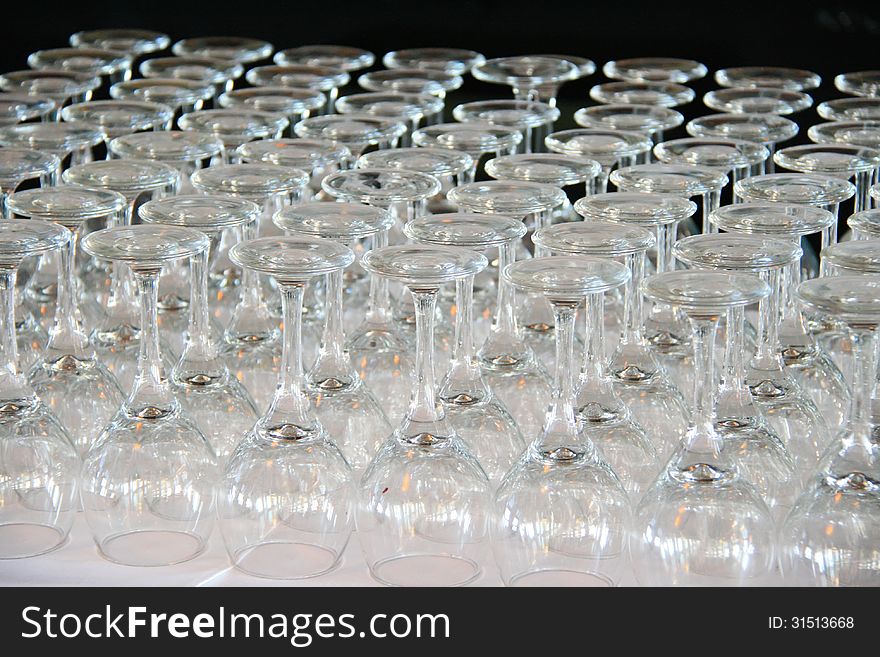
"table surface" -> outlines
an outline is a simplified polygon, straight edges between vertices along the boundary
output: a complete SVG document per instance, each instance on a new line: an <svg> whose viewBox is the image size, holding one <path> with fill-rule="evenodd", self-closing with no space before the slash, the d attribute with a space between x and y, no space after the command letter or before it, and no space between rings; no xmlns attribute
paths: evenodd
<svg viewBox="0 0 880 657"><path fill-rule="evenodd" d="M355 533L352 537L339 565L333 572L319 577L299 580L276 580L254 577L241 572L231 566L219 532L216 527L209 540L207 550L198 557L182 564L159 567L139 567L125 566L108 561L100 556L90 534L84 517L81 512L75 520L68 542L51 553L24 559L0 560L0 586L105 586L109 587L192 586L323 586L331 587L380 586L370 575ZM489 562L472 586L501 586L502 582L495 565ZM620 585L625 586L636 585L631 575L626 575Z"/></svg>

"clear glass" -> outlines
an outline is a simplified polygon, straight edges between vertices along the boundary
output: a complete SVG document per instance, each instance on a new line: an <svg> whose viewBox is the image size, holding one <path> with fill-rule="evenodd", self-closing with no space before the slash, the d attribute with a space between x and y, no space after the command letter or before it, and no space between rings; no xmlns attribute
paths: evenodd
<svg viewBox="0 0 880 657"><path fill-rule="evenodd" d="M647 491L636 509L631 545L633 564L638 582L643 585L718 586L765 585L771 581L776 567L775 529L771 514L759 493L741 474L728 453L725 441L715 428L715 400L717 396L717 380L715 368L715 338L719 320L728 309L753 303L768 292L767 286L750 274L726 274L693 270L660 274L646 281L645 292L668 303L684 304L691 324L696 372L693 394L693 420L683 441L654 485Z"/></svg>
<svg viewBox="0 0 880 657"><path fill-rule="evenodd" d="M61 226L28 221L4 220L0 226L0 375L0 559L16 559L44 554L64 545L76 515L78 475L81 465L76 450L67 433L49 407L34 393L18 366L14 311L16 269L23 258L63 247L70 237Z"/></svg>
<svg viewBox="0 0 880 657"><path fill-rule="evenodd" d="M214 523L214 488L217 478L217 461L209 442L176 399L165 373L160 350L157 316L158 278L162 263L189 256L208 248L207 239L195 230L174 227L134 226L108 228L85 237L83 248L93 256L118 261L124 260L133 272L138 288L141 307L138 365L132 391L110 423L99 434L84 460L82 475L82 502L86 519L101 555L112 562L138 566L170 565L190 560L203 552Z"/></svg>
<svg viewBox="0 0 880 657"><path fill-rule="evenodd" d="M352 533L354 513L352 470L317 417L306 393L301 336L303 294L306 281L315 276L340 270L353 262L351 251L328 240L293 237L282 237L245 241L232 248L231 257L239 265L276 278L281 292L283 312L283 356L272 404L231 455L218 490L220 526L230 559L238 569L261 578L294 579L318 576L335 569Z"/></svg>
<svg viewBox="0 0 880 657"><path fill-rule="evenodd" d="M82 318L79 308L79 290L75 266L79 238L85 218L73 217L58 221L71 230L71 238L61 252L57 283L57 308L54 314L54 323L46 348L28 372L28 378L31 386L42 401L50 406L67 431L79 454L83 457L115 414L123 401L123 393L116 378L108 369L92 345L82 325Z"/></svg>
<svg viewBox="0 0 880 657"><path fill-rule="evenodd" d="M811 475L781 531L781 561L784 574L795 582L823 586L877 586L880 582L880 505L878 501L880 474L878 467L880 452L876 429L876 333L878 326L878 292L880 281L875 275L858 275L816 279L803 283L798 289L799 298L817 312L833 314L845 324L852 343L856 373L849 419L823 457L818 470Z"/></svg>
<svg viewBox="0 0 880 657"><path fill-rule="evenodd" d="M615 586L627 564L627 533L631 517L631 508L624 487L592 442L590 431L579 431L574 404L573 375L573 349L576 311L584 295L621 285L628 276L627 268L617 263L578 256L551 256L515 263L502 270L507 283L544 291L553 309L558 349L553 395L541 430L535 434L534 440L503 480L496 494L493 512L493 548L503 581L511 586Z"/></svg>
<svg viewBox="0 0 880 657"><path fill-rule="evenodd" d="M358 536L373 578L388 585L452 586L469 584L480 575L488 549L488 521L490 505L490 484L484 471L456 433L436 393L433 362L433 327L436 301L440 285L452 279L473 275L486 266L486 258L464 249L415 245L374 249L365 256L363 265L375 275L385 275L406 285L415 299L417 349L410 407L403 421L370 464L361 479L357 523Z"/></svg>

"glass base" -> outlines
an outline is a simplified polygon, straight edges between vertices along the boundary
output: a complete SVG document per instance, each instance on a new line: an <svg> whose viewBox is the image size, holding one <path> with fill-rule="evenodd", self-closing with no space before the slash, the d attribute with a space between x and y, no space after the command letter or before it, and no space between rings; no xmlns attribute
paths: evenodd
<svg viewBox="0 0 880 657"><path fill-rule="evenodd" d="M233 565L238 569L252 576L275 579L301 579L319 576L335 570L341 561L341 555L332 550L320 545L298 542L280 541L264 543L244 548L232 555Z"/></svg>
<svg viewBox="0 0 880 657"><path fill-rule="evenodd" d="M474 581L481 573L480 565L470 559L448 554L418 554L394 556L380 561L371 566L371 574L380 583L390 586L413 587L435 587L444 586L449 587L464 586Z"/></svg>
<svg viewBox="0 0 880 657"><path fill-rule="evenodd" d="M37 523L21 522L0 524L0 559L13 559L37 556L53 551L66 543L67 535L56 527Z"/></svg>
<svg viewBox="0 0 880 657"><path fill-rule="evenodd" d="M199 536L188 532L168 530L138 530L111 535L98 544L100 555L110 561L124 565L149 567L173 565L193 559L206 549L206 542Z"/></svg>
<svg viewBox="0 0 880 657"><path fill-rule="evenodd" d="M590 572L561 569L547 569L521 573L511 578L507 585L515 587L613 587L614 583L611 579L602 575Z"/></svg>

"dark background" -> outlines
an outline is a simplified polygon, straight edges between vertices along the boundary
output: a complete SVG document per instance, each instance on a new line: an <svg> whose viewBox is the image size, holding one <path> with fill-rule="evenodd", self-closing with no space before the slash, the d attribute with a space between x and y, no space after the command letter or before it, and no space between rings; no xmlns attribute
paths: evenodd
<svg viewBox="0 0 880 657"><path fill-rule="evenodd" d="M610 59L639 56L665 56L694 58L706 64L711 72L705 79L689 83L697 92L696 101L678 109L688 119L711 112L701 103L703 93L716 87L711 74L720 67L742 65L778 65L811 69L824 77L822 87L810 92L816 103L842 95L833 88L833 77L840 72L880 68L880 1L842 0L802 1L706 0L699 2L612 0L574 2L570 0L447 0L307 0L296 2L255 2L220 0L85 1L17 0L6 8L0 63L0 71L27 68L26 56L36 49L66 46L71 32L102 27L137 27L166 32L175 40L189 36L233 34L267 39L278 49L306 44L329 43L359 46L375 52L379 68L382 54L393 49L421 46L453 46L478 50L488 57L542 52L579 55L593 59L600 70L593 76L564 85L558 98L562 116L555 128L573 127L572 115L577 108L593 104L588 95L590 87L605 80L600 67ZM464 87L447 97L447 118L455 104L479 98L510 98L509 88L482 83L466 75ZM801 135L787 145L806 142L806 128L820 121L812 108L791 117L801 125ZM686 136L683 127L666 134L666 139ZM341 94L361 92L354 81Z"/></svg>
<svg viewBox="0 0 880 657"><path fill-rule="evenodd" d="M817 102L839 96L832 84L833 76L840 72L880 67L880 1L843 0L803 1L706 0L701 2L606 0L599 2L560 0L405 1L401 0L313 0L268 3L221 0L86 1L18 0L7 6L0 62L2 72L26 67L26 56L36 49L64 46L74 31L104 27L140 27L166 32L175 40L189 36L233 34L265 38L279 49L311 43L332 43L360 46L381 55L391 49L420 46L458 46L480 51L488 56L547 52L580 55L593 59L599 67L609 59L638 56L674 56L698 59L710 67L710 77L693 83L698 100L680 109L688 119L709 112L700 101L702 94L714 87L711 72L725 66L756 64L793 66L814 70L825 78L821 88L812 93ZM573 110L592 103L587 96L590 86L605 80L599 71L591 77L564 86L559 98L563 116L557 127L570 127ZM479 97L509 97L508 89L478 82L468 77L464 88L448 99L448 106ZM819 120L811 109L794 118L805 128ZM358 91L354 83L342 93Z"/></svg>

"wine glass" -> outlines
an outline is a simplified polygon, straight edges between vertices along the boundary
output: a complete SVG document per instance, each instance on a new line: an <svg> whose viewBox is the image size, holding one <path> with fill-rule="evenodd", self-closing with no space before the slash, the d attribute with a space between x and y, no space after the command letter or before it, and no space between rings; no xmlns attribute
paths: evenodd
<svg viewBox="0 0 880 657"><path fill-rule="evenodd" d="M86 73L81 73L59 69L45 69L39 70L28 69L3 73L0 77L0 88L4 91L25 93L33 96L49 98L55 102L55 109L51 111L47 117L51 123L58 120L62 106L69 101L76 102L83 102L90 99L94 91L100 87L101 79Z"/></svg>
<svg viewBox="0 0 880 657"><path fill-rule="evenodd" d="M732 184L741 178L764 173L764 164L769 156L769 150L762 145L747 141L710 138L683 138L659 143L654 148L654 154L659 161L669 164L686 164L716 168L727 174ZM710 222L707 232L713 230ZM735 195L732 201L737 202Z"/></svg>
<svg viewBox="0 0 880 657"><path fill-rule="evenodd" d="M437 70L421 69L398 68L372 71L360 75L357 81L360 87L368 91L393 91L401 93L434 95L442 99L449 92L460 88L464 80L459 76Z"/></svg>
<svg viewBox="0 0 880 657"><path fill-rule="evenodd" d="M587 298L585 315L586 321L584 359L575 383L574 402L575 414L581 431L585 432L620 479L632 500L637 501L646 487L652 483L660 469L666 445L657 444L635 420L612 383L607 366L605 338L605 294L589 294ZM534 242L550 254L588 256L611 260L626 260L637 254L643 254L656 243L654 235L645 228L598 221L559 224L543 228L535 233ZM628 267L629 276L625 286L631 283L632 271Z"/></svg>
<svg viewBox="0 0 880 657"><path fill-rule="evenodd" d="M512 413L524 435L536 435L551 392L545 365L550 361L548 349L554 338L552 311L543 296L537 293L528 294L518 308L515 291L502 278L499 282L495 321L486 340L478 352L481 366L494 392ZM519 181L489 181L462 185L450 191L449 198L464 211L488 214L503 214L527 219L533 216L533 229L542 226L551 211L567 199L561 190L553 186ZM516 258L515 247L520 241L512 240L499 247L499 273Z"/></svg>
<svg viewBox="0 0 880 657"><path fill-rule="evenodd" d="M100 127L105 133L108 141L116 137L146 130L169 130L174 114L173 109L167 105L139 100L93 100L66 106L61 110L61 117L64 121L73 123L80 122Z"/></svg>
<svg viewBox="0 0 880 657"><path fill-rule="evenodd" d="M394 147L399 139L406 131L406 126L402 123L369 115L353 114L312 117L302 120L293 126L294 133L301 138L330 140L341 144L348 148L353 157L358 157L371 146L381 149Z"/></svg>
<svg viewBox="0 0 880 657"><path fill-rule="evenodd" d="M133 388L114 417L96 439L84 460L81 485L84 514L101 556L111 561L127 565L151 566L176 564L197 557L205 548L214 520L214 488L217 477L216 457L208 441L175 398L162 364L157 318L158 278L162 265L207 250L209 240L199 231L175 226L136 225L111 227L90 234L83 239L83 249L94 257L127 263L138 285L141 308L138 364Z"/></svg>
<svg viewBox="0 0 880 657"><path fill-rule="evenodd" d="M363 266L373 274L395 280L406 286L414 296L417 326L416 370L409 409L404 420L374 458L361 479L356 522L359 539L372 576L384 584L409 585L465 585L479 577L488 547L488 520L490 508L490 484L482 468L463 443L446 416L435 390L432 346L435 303L441 284L476 274L487 265L486 257L462 248L403 244L373 249L364 255Z"/></svg>
<svg viewBox="0 0 880 657"><path fill-rule="evenodd" d="M822 81L821 76L811 71L802 69L772 66L742 66L719 69L714 76L715 80L721 87L748 88L778 88L799 91L803 91L818 88Z"/></svg>
<svg viewBox="0 0 880 657"><path fill-rule="evenodd" d="M242 89L237 89L223 93L218 100L220 106L224 108L237 109L251 109L283 115L291 125L315 113L319 113L326 103L326 98L321 92L310 89L300 89L292 87L275 87L261 86Z"/></svg>
<svg viewBox="0 0 880 657"><path fill-rule="evenodd" d="M754 401L745 382L746 372L745 315L742 307L735 307L728 310L720 388L717 392L714 430L722 437L730 459L738 468L742 476L756 488L777 521L785 518L801 488L793 457ZM757 236L730 234L688 236L675 244L674 257L694 269L756 273L799 260L800 246L790 241Z"/></svg>
<svg viewBox="0 0 880 657"><path fill-rule="evenodd" d="M158 78L143 78L116 83L109 90L111 98L122 100L139 100L161 104L171 107L177 116L202 109L205 102L212 100L216 90L211 83L180 78Z"/></svg>
<svg viewBox="0 0 880 657"><path fill-rule="evenodd" d="M256 270L249 268L242 271L237 297L227 290L214 306L221 311L221 324L225 324L225 355L228 367L245 386L253 398L258 409L266 408L271 399L282 355L279 325L280 321L267 301L263 283ZM273 213L299 197L308 184L308 175L301 170L271 164L253 163L219 165L196 171L192 177L193 187L202 193L223 195L253 201L262 207L260 219L241 225L240 230L243 241L278 232L271 220ZM313 349L316 342L314 322L308 322L307 326L311 331L307 343Z"/></svg>
<svg viewBox="0 0 880 657"><path fill-rule="evenodd" d="M57 106L56 102L50 98L31 95L24 93L1 92L0 97L0 125L10 125L35 119L48 119L56 114Z"/></svg>
<svg viewBox="0 0 880 657"><path fill-rule="evenodd" d="M444 148L464 152L471 156L473 164L471 170L461 174L461 183L473 182L481 158L486 154L503 155L513 153L523 138L520 131L501 126L495 126L488 123L469 122L467 123L445 123L426 126L414 132L412 138L414 145L421 147Z"/></svg>
<svg viewBox="0 0 880 657"><path fill-rule="evenodd" d="M632 274L632 284L625 297L624 331L609 365L612 383L635 419L653 439L659 454L666 455L676 448L688 425L689 415L681 392L674 384L669 372L660 364L657 354L667 349L673 350L684 341L677 314L668 304L653 303L650 317L645 321L642 296L639 285L645 274L645 252L636 252L628 261ZM575 210L589 222L608 221L643 227L655 231L656 272L665 272L672 259L672 250L678 223L696 213L696 203L680 197L636 192L615 192L585 197L575 203Z"/></svg>
<svg viewBox="0 0 880 657"><path fill-rule="evenodd" d="M165 50L171 44L170 37L166 34L150 30L126 28L113 28L109 29L102 29L79 31L73 34L69 38L70 45L80 48L100 48L124 52L137 56Z"/></svg>
<svg viewBox="0 0 880 657"><path fill-rule="evenodd" d="M374 64L376 58L374 54L360 48L349 46L320 44L322 45L305 45L277 51L272 60L281 65L295 65L318 66L334 68L348 72L368 68Z"/></svg>
<svg viewBox="0 0 880 657"><path fill-rule="evenodd" d="M223 358L222 329L210 314L209 293L210 249L190 256L190 290L187 301L188 322L182 331L175 326L173 332L177 342L182 342L179 359L171 371L170 379L172 390L179 403L195 422L207 439L218 459L218 463L223 464L237 444L256 421L258 414L253 401L242 384L229 370ZM221 196L195 195L183 195L149 201L140 207L139 215L144 222L150 224L187 227L201 232L215 245L223 231L233 230L254 220L259 211L255 204L247 200ZM160 314L159 331L168 334L173 328L162 323Z"/></svg>
<svg viewBox="0 0 880 657"><path fill-rule="evenodd" d="M232 60L207 57L184 57L176 56L147 59L139 65L139 71L144 78L178 78L212 85L215 90L215 102L217 96L224 91L232 89L235 80L241 77L244 71L241 63Z"/></svg>
<svg viewBox="0 0 880 657"><path fill-rule="evenodd" d="M540 152L545 149L544 138L553 131L553 125L560 115L559 109L538 101L510 99L502 100L475 101L457 105L453 110L453 117L459 122L481 122L519 130L523 137L518 149L522 153Z"/></svg>
<svg viewBox="0 0 880 657"><path fill-rule="evenodd" d="M101 267L94 268L96 277L85 277L86 292L92 294L98 309L92 313L97 317L89 339L99 358L116 378L123 390L129 389L134 379L139 348L141 330L131 275L124 260L112 265L108 283ZM164 163L147 160L116 160L94 161L68 168L62 175L62 180L68 184L113 191L123 195L127 202L116 223L122 226L131 225L136 204L148 197L158 197L177 190L180 184L180 174L176 169ZM165 350L166 365L169 370L174 361L170 352Z"/></svg>
<svg viewBox="0 0 880 657"><path fill-rule="evenodd" d="M594 185L593 193L606 193L609 176L613 167L630 165L637 158L650 152L652 145L651 139L642 133L598 128L583 128L556 132L549 135L545 140L548 151L557 153L587 157L600 163L602 170Z"/></svg>
<svg viewBox="0 0 880 657"><path fill-rule="evenodd" d="M854 178L856 190L854 211L859 211L870 207L868 191L880 165L880 150L847 144L807 144L778 150L773 156L776 164L789 170L804 173L835 176L845 179Z"/></svg>
<svg viewBox="0 0 880 657"><path fill-rule="evenodd" d="M492 484L496 486L525 448L523 437L511 413L495 395L480 367L473 338L474 276L467 276L456 280L455 315L455 340L451 366L440 385L438 394L448 418L457 434L478 460ZM520 220L502 215L483 215L460 212L422 217L408 222L404 228L405 235L418 243L459 247L484 252L522 238L526 228Z"/></svg>
<svg viewBox="0 0 880 657"><path fill-rule="evenodd" d="M615 81L595 85L590 90L590 97L598 103L609 104L627 104L650 105L672 108L692 102L695 96L694 91L688 87L676 83L661 81Z"/></svg>
<svg viewBox="0 0 880 657"><path fill-rule="evenodd" d="M637 581L644 585L728 586L767 584L776 569L775 527L769 510L758 492L739 470L722 435L716 429L715 400L717 396L717 379L714 365L716 332L719 321L731 308L748 306L769 295L769 287L754 275L690 270L660 273L643 281L642 288L648 297L683 309L692 325L696 375L694 379L694 416L683 441L655 483L644 495L636 510L630 546Z"/></svg>
<svg viewBox="0 0 880 657"><path fill-rule="evenodd" d="M441 98L426 94L416 94L388 91L351 94L337 99L336 111L341 114L366 114L406 123L408 130L400 137L399 144L404 147L411 147L411 134L422 123L436 123L444 108L444 102Z"/></svg>
<svg viewBox="0 0 880 657"><path fill-rule="evenodd" d="M211 133L223 142L224 148L224 164L236 164L236 149L243 144L258 139L279 138L290 122L284 117L276 114L245 108L234 109L221 109L199 110L182 115L177 122L181 130Z"/></svg>
<svg viewBox="0 0 880 657"><path fill-rule="evenodd" d="M56 155L60 161L59 170L62 174L66 167L84 163L93 159L93 148L106 140L106 133L99 128L81 124L72 124L60 122L41 122L37 123L27 123L0 127L0 145L26 148Z"/></svg>
<svg viewBox="0 0 880 657"><path fill-rule="evenodd" d="M817 406L830 427L843 426L850 398L850 392L847 382L851 377L841 372L852 372L848 341L840 331L834 330L815 335L809 331L802 310L793 292L801 280L803 265L796 261L784 273L784 294L779 333L783 362L786 368ZM719 208L709 219L723 231L786 239L796 244L803 244L806 236L821 233L823 246L828 246L831 232L836 226L836 219L829 211L816 207L757 202Z"/></svg>
<svg viewBox="0 0 880 657"><path fill-rule="evenodd" d="M873 70L864 71L850 72L837 75L834 79L834 84L837 89L842 92L851 95L863 97L876 97L880 96L880 72Z"/></svg>
<svg viewBox="0 0 880 657"><path fill-rule="evenodd" d="M773 155L777 143L789 140L798 134L799 128L796 122L776 114L730 113L718 113L696 118L688 122L685 127L690 136L708 138L737 139L759 143L768 148L769 156L765 164L766 173L774 173Z"/></svg>
<svg viewBox="0 0 880 657"><path fill-rule="evenodd" d="M586 295L591 302L605 291L623 285L630 276L624 265L609 260L579 256L551 256L535 258L506 265L502 275L510 285L543 293L553 309L558 349L553 395L541 430L535 433L532 443L503 479L495 497L492 520L494 554L505 584L524 586L612 586L618 584L627 559L627 534L631 517L631 508L624 487L591 440L591 431L579 430L574 406L573 373L573 339L576 310Z"/></svg>
<svg viewBox="0 0 880 657"><path fill-rule="evenodd" d="M820 103L816 108L817 114L822 118L828 121L871 120L880 120L880 98L859 98L842 98Z"/></svg>
<svg viewBox="0 0 880 657"><path fill-rule="evenodd" d="M330 438L338 447L356 473L362 472L392 431L392 426L366 379L362 379L345 346L343 291L343 271L339 269L328 273L325 278L324 323L317 359L306 375L305 386L316 415ZM355 250L360 240L372 238L390 228L395 219L387 213L366 205L344 202L331 203L313 202L282 209L274 217L274 223L288 234L298 234L335 240ZM389 389L381 388L386 395Z"/></svg>
<svg viewBox="0 0 880 657"><path fill-rule="evenodd" d="M858 274L814 279L801 284L797 291L798 298L815 312L826 313L845 326L852 343L856 371L849 419L824 455L817 471L812 474L781 530L781 559L784 575L813 585L828 586L876 586L880 580L878 573L878 510L877 489L873 482L878 481L878 448L873 409L876 378L876 333L880 320L880 279L875 275Z"/></svg>
<svg viewBox="0 0 880 657"><path fill-rule="evenodd" d="M746 87L742 88L724 88L706 93L703 98L704 104L711 109L723 113L772 114L784 116L799 112L812 106L812 98L804 92L772 87Z"/></svg>
<svg viewBox="0 0 880 657"><path fill-rule="evenodd" d="M603 129L644 133L650 136L655 144L662 142L665 131L673 129L681 125L684 121L683 115L673 109L651 105L619 104L603 104L595 106L582 108L575 112L574 119L579 126L590 129Z"/></svg>
<svg viewBox="0 0 880 657"><path fill-rule="evenodd" d="M563 84L593 72L588 68L584 71L575 63L561 56L547 55L525 55L490 59L474 66L471 71L474 78L486 82L505 85L511 87L514 97L519 100L544 101L552 107L556 107L556 97L559 87Z"/></svg>
<svg viewBox="0 0 880 657"><path fill-rule="evenodd" d="M694 60L677 58L659 57L640 57L608 61L603 67L602 71L608 78L633 81L663 81L681 84L705 77L708 71L707 67L703 64Z"/></svg>
<svg viewBox="0 0 880 657"><path fill-rule="evenodd" d="M191 174L202 167L205 162L210 163L216 157L220 156L224 148L224 143L212 134L186 131L172 131L168 130L129 134L114 138L108 145L109 153L116 158L152 160L166 163L177 168L181 176L180 193L191 193L193 189L190 180Z"/></svg>
<svg viewBox="0 0 880 657"><path fill-rule="evenodd" d="M351 77L346 71L330 66L297 65L287 64L283 65L268 65L251 68L246 75L247 81L254 86L275 86L301 88L306 88L322 92L325 96L324 113L331 115L334 111L338 90L349 83Z"/></svg>
<svg viewBox="0 0 880 657"><path fill-rule="evenodd" d="M437 70L454 75L461 75L468 72L475 66L485 62L485 57L476 51L457 48L433 47L425 48L412 48L390 51L383 56L382 63L389 69L399 68Z"/></svg>
<svg viewBox="0 0 880 657"><path fill-rule="evenodd" d="M120 81L130 79L133 58L131 54L103 48L69 47L39 50L32 53L28 56L27 63L32 69L60 69L87 74L93 77L101 77L107 79L111 84Z"/></svg>
<svg viewBox="0 0 880 657"><path fill-rule="evenodd" d="M22 183L27 180L39 178L42 184L48 185L52 184L54 177L60 169L60 158L50 153L22 148L0 148L0 219L11 219L7 203L9 196Z"/></svg>
<svg viewBox="0 0 880 657"><path fill-rule="evenodd" d="M304 285L313 277L344 269L355 260L351 250L332 241L314 238L282 236L240 242L231 248L230 257L237 265L275 278L282 295L283 313L283 358L272 403L230 457L218 490L220 528L233 566L257 577L292 579L316 576L335 569L351 535L354 500L351 468L315 414L305 390L300 326Z"/></svg>
<svg viewBox="0 0 880 657"><path fill-rule="evenodd" d="M43 402L49 406L65 428L81 456L85 454L118 409L123 398L119 383L96 352L83 325L79 305L79 288L75 266L79 241L84 223L92 219L112 224L127 205L124 196L113 191L72 186L56 186L19 192L12 197L10 206L16 214L37 220L52 221L68 229L72 235L61 253L57 281L56 310L48 344L28 373L30 385Z"/></svg>
<svg viewBox="0 0 880 657"><path fill-rule="evenodd" d="M59 225L46 222L5 219L0 224L0 300L3 306L0 321L0 341L2 345L3 365L0 374L0 473L0 559L13 559L39 555L58 548L65 543L76 514L77 484L80 462L69 436L53 413L32 390L18 365L14 311L15 275L21 259L65 247L70 238L68 231Z"/></svg>
<svg viewBox="0 0 880 657"><path fill-rule="evenodd" d="M487 175L498 180L516 180L546 184L561 188L583 184L585 195L591 194L602 171L602 167L597 161L582 156L557 153L526 153L496 157L486 162L485 168ZM559 216L566 217L571 213L570 203L563 201L564 209L559 211Z"/></svg>
<svg viewBox="0 0 880 657"><path fill-rule="evenodd" d="M271 56L274 51L274 47L271 43L255 38L235 36L207 36L182 39L174 43L172 47L172 52L179 57L207 57L235 61L243 64L250 63L266 59Z"/></svg>
<svg viewBox="0 0 880 657"><path fill-rule="evenodd" d="M321 198L321 181L328 175L342 168L346 168L351 160L351 154L347 147L331 140L316 139L290 138L274 140L263 139L245 143L237 149L237 157L244 163L252 163L261 162L300 169L310 175L309 189L313 197ZM306 194L303 200L310 200Z"/></svg>
<svg viewBox="0 0 880 657"><path fill-rule="evenodd" d="M428 200L428 212L437 214L456 210L447 200L446 195L451 189L472 179L476 166L474 158L464 151L426 146L417 148L397 148L370 152L359 157L355 164L356 168L362 169L379 168L391 168L422 173L434 176L441 182L441 193Z"/></svg>
<svg viewBox="0 0 880 657"><path fill-rule="evenodd" d="M396 169L356 169L337 172L325 178L322 184L323 190L331 197L350 202L365 203L388 210L397 220L389 232L389 240L393 242L402 241L401 228L404 222L426 213L427 201L440 193L440 182L428 174ZM399 334L413 346L415 342L415 319L409 296L401 290L402 294L395 305L393 316L399 327ZM451 331L448 323L439 324L435 342L436 356L442 358L441 371L445 370L451 350Z"/></svg>

